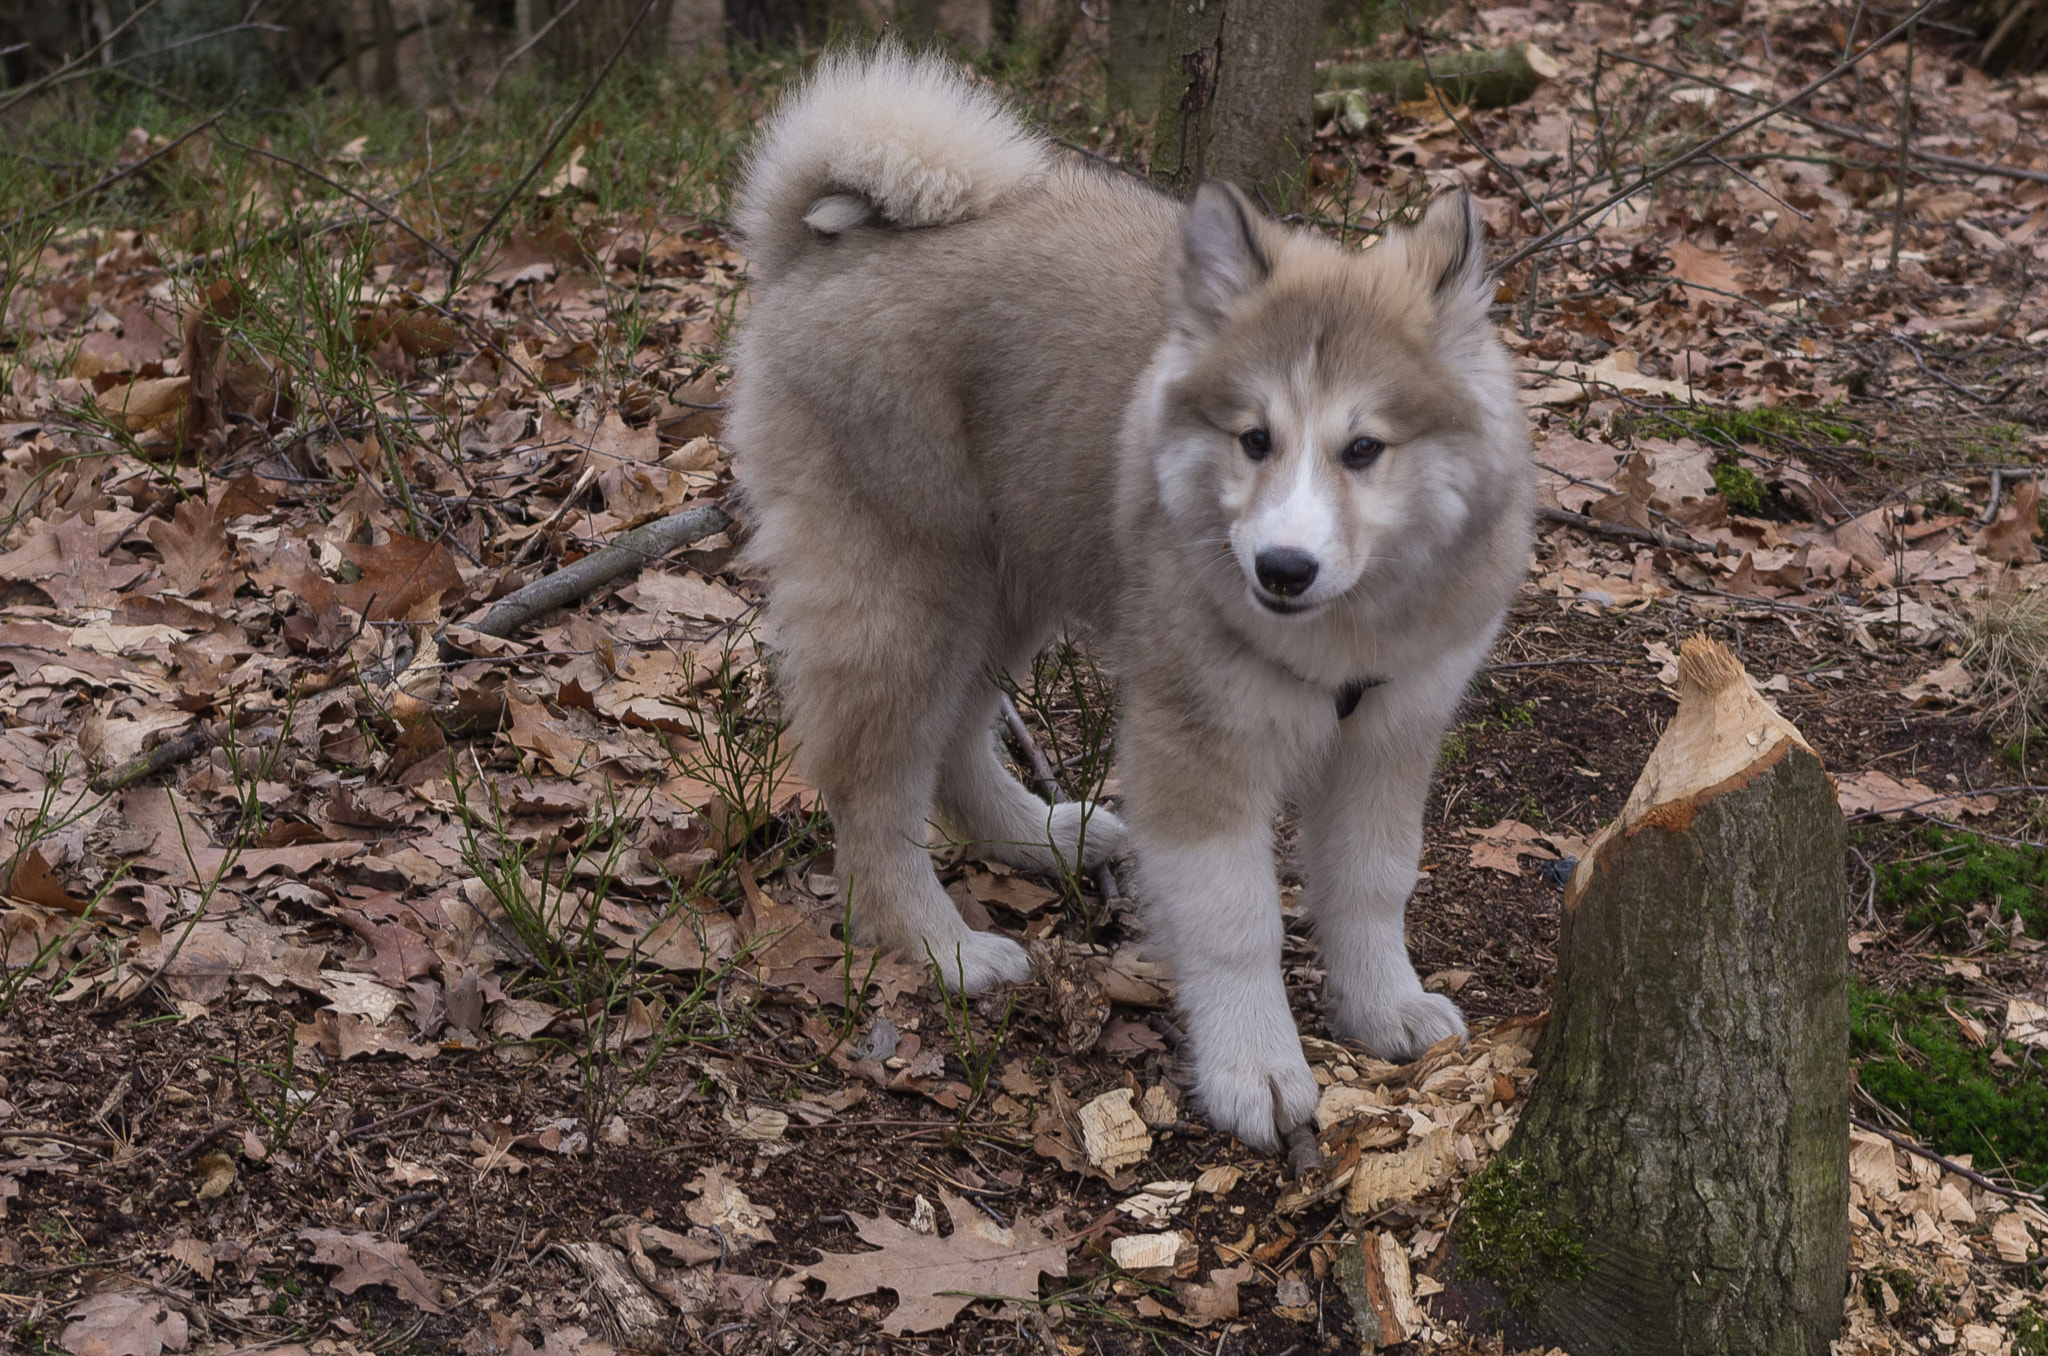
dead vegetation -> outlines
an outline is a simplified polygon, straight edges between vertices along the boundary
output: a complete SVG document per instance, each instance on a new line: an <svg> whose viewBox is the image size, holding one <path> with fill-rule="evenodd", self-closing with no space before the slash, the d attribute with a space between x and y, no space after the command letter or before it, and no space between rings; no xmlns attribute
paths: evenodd
<svg viewBox="0 0 2048 1356"><path fill-rule="evenodd" d="M620 1344L712 1350L1485 1350L1431 1305L1445 1232L1526 1097L1555 940L1555 868L1616 812L1664 718L1679 639L1702 628L1726 640L1825 758L1856 823L1852 946L1863 983L1938 997L1973 1058L2037 1071L2048 976L2024 910L1979 902L1941 933L1876 900L1916 818L2035 844L2041 651L2038 469L2048 451L2048 84L1983 77L1940 29L1918 31L1900 192L1906 44L1863 47L1906 17L1815 3L1639 10L1598 3L1450 11L1331 61L1408 61L1531 42L1558 68L1521 102L1488 109L1369 93L1330 102L1305 217L1354 242L1444 182L1474 187L1502 258L1501 321L1523 364L1550 516L1512 625L1445 754L1410 940L1431 982L1483 1019L1471 1044L1397 1069L1318 1038L1314 950L1291 924L1287 976L1325 1094L1317 1119L1325 1167L1303 1174L1211 1136L1178 1092L1170 995L1114 879L1031 879L934 846L962 912L1038 944L1038 979L1014 997L948 1004L923 961L848 946L828 827L781 733L759 587L732 563L744 517L506 629L491 609L642 526L729 502L719 431L725 329L745 303L745 260L720 218L720 184L792 60L614 76L574 120L578 95L516 83L469 119L314 106L301 119L116 105L24 102L0 235L0 712L7 899L0 909L0 1323L22 1350L594 1353ZM1999 1163L1957 1160L1976 1180L1859 1130L1844 1353L2043 1350L2042 1212ZM1115 794L1103 684L1072 648L1018 677L1019 767L1073 795ZM1050 75L1016 62L1001 76L1070 143L1143 165L1142 127L1100 115L1099 30L1085 17ZM1699 155L1693 149L1844 64L1799 105ZM1857 1112L1911 1139L1912 1121L1863 1095Z"/></svg>

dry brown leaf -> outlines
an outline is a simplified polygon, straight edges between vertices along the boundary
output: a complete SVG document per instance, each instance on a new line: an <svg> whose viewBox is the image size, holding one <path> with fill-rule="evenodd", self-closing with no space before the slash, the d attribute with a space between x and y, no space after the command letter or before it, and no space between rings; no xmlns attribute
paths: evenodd
<svg viewBox="0 0 2048 1356"><path fill-rule="evenodd" d="M158 1356L163 1350L184 1351L188 1341L187 1318L165 1301L150 1295L103 1293L88 1297L76 1306L58 1341L73 1356Z"/></svg>
<svg viewBox="0 0 2048 1356"><path fill-rule="evenodd" d="M717 1228L727 1239L734 1252L747 1252L755 1242L772 1243L777 1240L769 1225L777 1213L770 1207L757 1205L735 1184L726 1178L721 1167L712 1163L706 1166L684 1189L700 1193L698 1199L685 1205L685 1214L694 1224Z"/></svg>
<svg viewBox="0 0 2048 1356"><path fill-rule="evenodd" d="M1549 836L1529 825L1512 819L1504 819L1487 829L1467 828L1466 832L1480 839L1470 850L1468 864L1473 867L1489 869L1515 876L1521 876L1519 856L1530 855L1545 860L1555 859L1558 854L1542 842Z"/></svg>
<svg viewBox="0 0 2048 1356"><path fill-rule="evenodd" d="M437 1290L411 1259L408 1248L394 1241L381 1240L368 1233L349 1233L328 1229L302 1229L298 1236L314 1245L313 1261L341 1268L329 1283L339 1291L351 1294L365 1284L389 1286L401 1298L430 1314L443 1312Z"/></svg>
<svg viewBox="0 0 2048 1356"><path fill-rule="evenodd" d="M1036 1300L1040 1275L1066 1276L1066 1245L1046 1232L1050 1216L1002 1227L943 1187L938 1190L953 1231L945 1236L920 1234L883 1214L871 1219L852 1214L857 1234L881 1251L861 1254L827 1254L801 1274L826 1282L825 1299L844 1300L886 1288L895 1292L899 1303L879 1324L884 1333L930 1332L949 1326L975 1297L994 1296Z"/></svg>
<svg viewBox="0 0 2048 1356"><path fill-rule="evenodd" d="M387 541L374 546L351 542L341 543L342 554L363 571L360 579L335 590L340 603L374 621L409 619L425 621L439 620L438 605L443 595L462 586L462 578L449 547L440 542L427 542L394 531Z"/></svg>
<svg viewBox="0 0 2048 1356"><path fill-rule="evenodd" d="M1985 815L1995 810L1999 802L1996 795L1943 794L1911 777L1901 780L1875 770L1836 778L1837 797L1844 814L1875 813L1887 819L1895 819L1907 811L1918 808L1937 814Z"/></svg>

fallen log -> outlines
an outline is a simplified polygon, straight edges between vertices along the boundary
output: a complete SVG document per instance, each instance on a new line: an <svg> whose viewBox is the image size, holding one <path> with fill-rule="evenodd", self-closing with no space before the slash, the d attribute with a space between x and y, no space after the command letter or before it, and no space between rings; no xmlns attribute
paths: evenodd
<svg viewBox="0 0 2048 1356"><path fill-rule="evenodd" d="M1512 1340L1559 1344L1577 1356L1660 1356L1716 1352L1824 1356L1841 1325L1848 1263L1848 1073L1845 827L1829 776L1800 733L1756 694L1740 664L1723 646L1697 636L1681 647L1678 707L1618 819L1594 839L1566 889L1553 1011L1531 1100L1510 1142L1473 1184L1455 1233L1457 1279L1446 1311L1502 1312Z"/></svg>
<svg viewBox="0 0 2048 1356"><path fill-rule="evenodd" d="M1316 71L1317 111L1325 114L1346 109L1342 94L1385 95L1397 102L1411 102L1428 98L1432 78L1445 104L1492 108L1505 107L1527 100L1544 80L1561 74L1562 68L1553 56L1532 44L1522 43L1507 48L1450 53L1422 59L1400 59L1332 64Z"/></svg>

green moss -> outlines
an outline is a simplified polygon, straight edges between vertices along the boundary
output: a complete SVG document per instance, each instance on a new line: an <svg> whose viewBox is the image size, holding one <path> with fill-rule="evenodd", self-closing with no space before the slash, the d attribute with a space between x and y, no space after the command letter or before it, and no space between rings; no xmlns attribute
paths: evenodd
<svg viewBox="0 0 2048 1356"><path fill-rule="evenodd" d="M2048 937L2048 853L2036 848L2007 845L1929 825L1919 833L1920 859L1887 864L1879 868L1879 902L1889 911L1900 911L1909 930L1934 929L1944 943L1959 947L1986 942L1996 951L2006 950L2009 922L1990 928L1993 910L2002 919L2020 918L2029 936ZM1973 922L1980 930L1972 936Z"/></svg>
<svg viewBox="0 0 2048 1356"><path fill-rule="evenodd" d="M1763 510L1766 488L1758 477L1748 469L1732 463L1717 463L1710 470L1715 488L1733 511L1754 514Z"/></svg>
<svg viewBox="0 0 2048 1356"><path fill-rule="evenodd" d="M1903 1268L1892 1268L1887 1270L1867 1272L1863 1277L1862 1286L1865 1299L1876 1314L1885 1315L1884 1290L1888 1286L1896 1303L1899 1316L1909 1316L1914 1312L1919 1296L1919 1285L1914 1273Z"/></svg>
<svg viewBox="0 0 2048 1356"><path fill-rule="evenodd" d="M2011 1318L2009 1325L2013 1337L2012 1356L2048 1356L2048 1322L2036 1308L2030 1305Z"/></svg>
<svg viewBox="0 0 2048 1356"><path fill-rule="evenodd" d="M1576 1285L1590 1274L1591 1260L1579 1230L1550 1210L1553 1193L1528 1160L1500 1158L1472 1180L1464 1200L1460 1228L1460 1248L1465 1267L1500 1284L1511 1305L1524 1312L1534 1312L1547 1292L1560 1284Z"/></svg>
<svg viewBox="0 0 2048 1356"><path fill-rule="evenodd" d="M2005 1171L2034 1187L2048 1182L2048 1087L2026 1063L2026 1050L2016 1042L2003 1042L2003 1054L2011 1063L2002 1069L1991 1061L1999 1045L1977 1046L1969 1042L1948 1010L1958 1005L1942 988L1884 993L1851 978L1851 1045L1860 1085L1872 1098L1904 1116L1916 1138L1944 1153L1969 1153L1980 1168Z"/></svg>
<svg viewBox="0 0 2048 1356"><path fill-rule="evenodd" d="M1857 430L1850 424L1827 417L1825 412L1786 407L1759 407L1750 409L1697 405L1642 412L1630 418L1632 431L1663 437L1690 436L1709 446L1731 447L1745 443L1776 441L1801 446L1850 444L1857 440Z"/></svg>

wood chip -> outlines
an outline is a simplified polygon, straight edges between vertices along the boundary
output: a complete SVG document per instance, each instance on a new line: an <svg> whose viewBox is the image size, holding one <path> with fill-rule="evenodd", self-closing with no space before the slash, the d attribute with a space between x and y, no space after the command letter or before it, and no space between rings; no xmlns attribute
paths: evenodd
<svg viewBox="0 0 2048 1356"><path fill-rule="evenodd" d="M1113 1172L1141 1161L1152 1149L1152 1135L1132 1105L1133 1095L1130 1089L1117 1089L1085 1103L1078 1111L1085 1149L1092 1165L1106 1172Z"/></svg>
<svg viewBox="0 0 2048 1356"><path fill-rule="evenodd" d="M1175 1231L1124 1236L1113 1240L1110 1246L1111 1258L1118 1267L1128 1271L1138 1271L1156 1268L1170 1268L1175 1265L1184 1242L1182 1235Z"/></svg>
<svg viewBox="0 0 2048 1356"><path fill-rule="evenodd" d="M1346 1198L1346 1208L1355 1216L1368 1216L1390 1204L1414 1201L1446 1182L1457 1160L1452 1133L1439 1127L1402 1151L1363 1154L1351 1181Z"/></svg>

